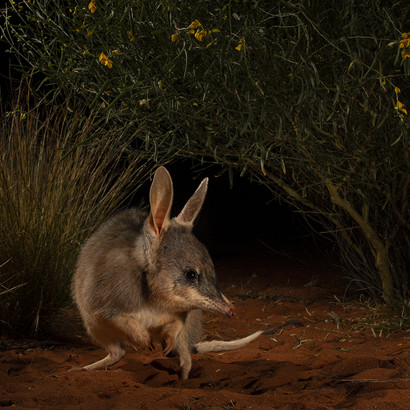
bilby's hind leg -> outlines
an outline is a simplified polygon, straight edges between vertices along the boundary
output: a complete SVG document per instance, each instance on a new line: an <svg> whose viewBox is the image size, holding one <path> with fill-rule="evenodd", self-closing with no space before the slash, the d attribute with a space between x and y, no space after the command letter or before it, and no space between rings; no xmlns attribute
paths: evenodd
<svg viewBox="0 0 410 410"><path fill-rule="evenodd" d="M125 335L126 339L130 344L139 346L143 346L148 348L153 351L155 348L153 344L151 336L148 330L140 323L131 316L123 314L125 315L118 315L111 319L112 322L116 329L117 329Z"/></svg>
<svg viewBox="0 0 410 410"><path fill-rule="evenodd" d="M118 315L109 320L105 319L97 319L92 323L88 325L86 323L87 330L94 340L108 352L108 355L103 359L78 369L76 368L71 370L93 370L98 368L111 366L119 361L125 354L124 344L139 345L145 346L152 349L154 348L152 341L151 336L146 328L133 318L127 315Z"/></svg>
<svg viewBox="0 0 410 410"><path fill-rule="evenodd" d="M107 368L108 367L118 362L125 354L125 350L121 345L117 344L113 344L106 347L108 354L105 358L90 364L83 367L76 367L69 370L92 370L103 367Z"/></svg>
<svg viewBox="0 0 410 410"><path fill-rule="evenodd" d="M118 362L125 354L125 350L119 345L111 345L105 348L107 349L108 353L108 354L105 358L93 363L83 367L83 369L88 370L92 370L103 367L107 367L112 365Z"/></svg>

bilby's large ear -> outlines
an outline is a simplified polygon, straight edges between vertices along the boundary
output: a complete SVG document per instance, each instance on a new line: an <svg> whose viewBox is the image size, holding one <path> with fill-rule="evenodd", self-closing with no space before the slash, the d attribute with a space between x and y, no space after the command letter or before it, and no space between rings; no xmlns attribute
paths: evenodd
<svg viewBox="0 0 410 410"><path fill-rule="evenodd" d="M178 223L186 225L192 225L198 214L203 204L207 191L208 182L208 178L204 178L197 189L188 201L180 213L175 219Z"/></svg>
<svg viewBox="0 0 410 410"><path fill-rule="evenodd" d="M173 199L173 185L171 177L165 167L161 166L155 173L150 190L150 207L151 207L149 219L149 227L156 236L160 236L169 223L170 215Z"/></svg>

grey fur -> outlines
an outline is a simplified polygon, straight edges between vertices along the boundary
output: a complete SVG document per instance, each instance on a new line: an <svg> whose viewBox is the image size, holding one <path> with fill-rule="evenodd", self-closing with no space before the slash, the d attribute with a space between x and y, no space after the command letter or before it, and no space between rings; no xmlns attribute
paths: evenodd
<svg viewBox="0 0 410 410"><path fill-rule="evenodd" d="M119 361L125 355L125 346L153 347L153 339L160 339L165 355L178 354L180 358L181 378L186 379L191 368L191 352L200 352L238 349L260 335L259 331L245 338L234 341L201 342L202 326L202 309L233 316L234 310L232 305L218 288L213 263L206 249L192 234L193 223L201 208L206 194L208 180L204 179L178 216L170 220L170 213L173 197L172 179L165 167L160 167L155 173L150 192L150 213L135 208L124 211L108 219L84 244L80 252L72 284L72 292L87 331L96 342L107 350L108 354L104 359L83 367L88 370L109 366Z"/></svg>

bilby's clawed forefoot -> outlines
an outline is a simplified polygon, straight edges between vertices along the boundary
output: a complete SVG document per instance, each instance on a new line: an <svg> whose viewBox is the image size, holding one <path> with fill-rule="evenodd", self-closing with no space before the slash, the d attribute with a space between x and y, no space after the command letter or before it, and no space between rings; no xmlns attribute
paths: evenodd
<svg viewBox="0 0 410 410"><path fill-rule="evenodd" d="M72 292L88 332L96 342L107 350L108 356L83 368L89 370L109 366L119 361L125 354L124 346L153 348L153 338L161 341L164 355L180 355L181 378L187 378L191 367L191 352L199 352L238 349L261 334L257 332L245 338L228 342L201 342L202 322L202 310L212 311L232 317L235 313L234 307L218 288L213 263L206 249L192 234L193 224L203 204L207 190L208 178L204 179L177 217L170 218L173 196L173 182L165 167L160 167L155 173L150 192L150 213L137 209L130 209L113 216L103 223L81 248L72 284Z"/></svg>

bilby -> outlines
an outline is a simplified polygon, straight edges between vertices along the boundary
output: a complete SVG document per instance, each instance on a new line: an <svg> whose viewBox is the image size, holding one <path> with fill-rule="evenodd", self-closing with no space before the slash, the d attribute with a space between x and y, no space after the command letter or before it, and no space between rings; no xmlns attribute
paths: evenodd
<svg viewBox="0 0 410 410"><path fill-rule="evenodd" d="M201 353L241 348L259 336L262 330L241 339L230 341L215 341L202 342L202 309L233 317L235 308L221 292L218 287L213 263L206 249L192 233L193 224L203 204L207 190L208 178L204 179L176 218L170 218L173 195L173 182L166 168L160 166L155 173L150 190L150 212L139 209L131 209L120 212L103 223L81 248L72 282L72 294L83 320L86 329L95 342L107 350L108 355L101 360L83 367L86 371L113 365L124 356L126 346L154 348L153 340L161 341L164 355L179 355L180 365L180 378L187 379L192 365L191 353Z"/></svg>

